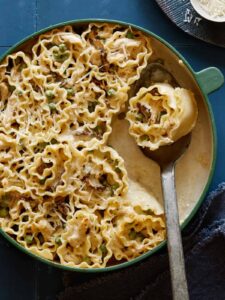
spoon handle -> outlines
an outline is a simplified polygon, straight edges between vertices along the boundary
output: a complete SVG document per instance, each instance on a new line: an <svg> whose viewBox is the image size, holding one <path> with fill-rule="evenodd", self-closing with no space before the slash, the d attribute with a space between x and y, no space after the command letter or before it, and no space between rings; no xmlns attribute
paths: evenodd
<svg viewBox="0 0 225 300"><path fill-rule="evenodd" d="M171 278L172 284L173 300L187 300L189 299L187 283L185 271L185 267L180 229L179 220L178 208L177 204L175 184L175 168L174 163L161 168L162 188L164 200L164 206L166 218L167 234L167 244L169 257Z"/></svg>

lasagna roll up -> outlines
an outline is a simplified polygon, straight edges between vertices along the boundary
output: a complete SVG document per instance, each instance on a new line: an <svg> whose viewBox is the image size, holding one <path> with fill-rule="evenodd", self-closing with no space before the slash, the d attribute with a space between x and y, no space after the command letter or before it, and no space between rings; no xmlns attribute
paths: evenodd
<svg viewBox="0 0 225 300"><path fill-rule="evenodd" d="M198 111L196 101L192 92L186 89L178 87L174 88L170 85L166 83L159 83L153 85L148 88L141 88L135 97L131 98L129 110L127 114L127 118L130 124L129 132L136 140L139 146L150 148L152 150L156 150L161 146L170 144L189 133L195 126L197 119Z"/></svg>

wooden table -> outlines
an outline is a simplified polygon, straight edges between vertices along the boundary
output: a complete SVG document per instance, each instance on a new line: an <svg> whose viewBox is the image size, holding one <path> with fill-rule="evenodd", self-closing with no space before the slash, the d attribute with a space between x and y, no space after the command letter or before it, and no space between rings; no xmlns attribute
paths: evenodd
<svg viewBox="0 0 225 300"><path fill-rule="evenodd" d="M108 18L126 21L145 27L164 38L179 50L190 63L196 71L209 66L218 66L225 75L225 50L221 48L213 46L197 40L187 35L169 21L153 0L61 0L0 0L0 54L4 53L9 47L31 33L45 27L60 22L80 18ZM0 237L0 300L55 300L57 294L62 288L62 278L63 272L59 270L50 268L44 264L38 262L6 243L4 239ZM211 103L215 116L216 123L218 131L218 157L215 174L211 185L210 190L214 189L225 178L225 86L220 90L210 96Z"/></svg>

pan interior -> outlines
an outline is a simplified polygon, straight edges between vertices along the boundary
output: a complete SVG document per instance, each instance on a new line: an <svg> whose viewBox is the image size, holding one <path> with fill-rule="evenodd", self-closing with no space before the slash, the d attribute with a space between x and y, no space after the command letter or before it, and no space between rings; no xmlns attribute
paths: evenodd
<svg viewBox="0 0 225 300"><path fill-rule="evenodd" d="M181 223L191 217L192 212L200 200L202 194L208 182L211 172L214 157L213 148L214 145L212 123L209 110L203 95L193 75L185 64L179 58L174 52L156 38L150 36L154 51L153 60L157 58L163 59L166 69L172 73L179 85L194 92L198 104L199 114L197 124L193 131L191 144L183 157L178 162L176 166L176 184L179 210ZM125 161L125 165L128 173L130 188L130 195L134 195L142 197L147 201L151 201L153 206L160 214L163 210L162 196L159 167L153 162L142 154L132 137L128 135L128 121L116 119L113 124L113 129L108 143L115 148ZM21 45L15 50L24 50L29 51L37 39L34 37ZM74 24L74 29L78 31L82 30L85 24Z"/></svg>

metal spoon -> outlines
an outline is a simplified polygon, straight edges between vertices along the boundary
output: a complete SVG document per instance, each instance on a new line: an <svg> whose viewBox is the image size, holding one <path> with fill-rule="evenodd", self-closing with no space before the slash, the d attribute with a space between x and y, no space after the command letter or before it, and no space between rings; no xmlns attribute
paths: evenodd
<svg viewBox="0 0 225 300"><path fill-rule="evenodd" d="M176 142L168 146L163 146L155 151L151 151L147 148L141 148L143 153L149 158L153 160L159 164L161 171L162 188L164 201L164 207L166 219L167 237L167 244L169 257L171 278L172 283L173 299L176 300L189 300L187 282L185 272L185 265L184 261L182 244L181 235L179 224L179 217L177 203L175 183L175 163L182 155L188 147L190 143L191 137L191 133L179 139L177 142Z"/></svg>
<svg viewBox="0 0 225 300"><path fill-rule="evenodd" d="M169 258L172 285L173 299L176 300L187 300L189 299L187 283L185 271L185 267L179 221L178 207L177 204L175 182L175 164L189 146L191 138L191 134L189 134L170 145L161 147L155 151L151 151L147 148L141 148L144 154L149 158L157 162L161 170L161 174L162 188L164 200L164 207L166 219L167 237L167 243ZM166 82L170 84L174 87L179 86L176 80L170 72L164 67L162 63L153 62L148 65L146 69L142 71L140 79L136 83L131 90L130 97L136 94L141 87L148 87L157 82Z"/></svg>

